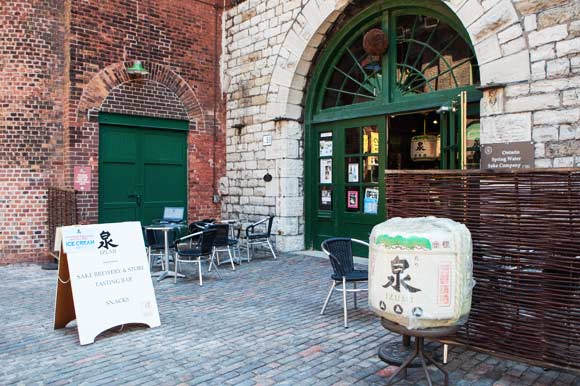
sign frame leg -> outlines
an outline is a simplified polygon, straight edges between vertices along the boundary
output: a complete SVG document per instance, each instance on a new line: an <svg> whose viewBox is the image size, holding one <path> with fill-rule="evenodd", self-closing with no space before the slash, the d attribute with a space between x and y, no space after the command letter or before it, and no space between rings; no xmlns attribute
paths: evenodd
<svg viewBox="0 0 580 386"><path fill-rule="evenodd" d="M76 315L73 298L68 262L67 254L63 252L62 246L61 248L58 267L57 290L55 304L54 325L54 329L60 329L65 328L67 324L76 319Z"/></svg>

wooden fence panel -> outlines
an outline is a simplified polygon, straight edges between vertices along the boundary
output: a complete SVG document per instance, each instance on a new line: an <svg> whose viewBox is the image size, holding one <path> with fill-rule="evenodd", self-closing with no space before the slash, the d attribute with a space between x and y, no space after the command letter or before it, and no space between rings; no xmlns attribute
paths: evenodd
<svg viewBox="0 0 580 386"><path fill-rule="evenodd" d="M75 191L50 187L48 190L48 219L49 241L49 251L52 251L54 245L55 233L57 227L77 224L77 210L76 195Z"/></svg>
<svg viewBox="0 0 580 386"><path fill-rule="evenodd" d="M580 169L550 169L512 172L470 171L387 171L386 180L387 214L389 218L430 216L445 217L465 224L472 233L475 287L473 294L473 305L468 323L461 329L455 341L477 350L534 364L580 371Z"/></svg>

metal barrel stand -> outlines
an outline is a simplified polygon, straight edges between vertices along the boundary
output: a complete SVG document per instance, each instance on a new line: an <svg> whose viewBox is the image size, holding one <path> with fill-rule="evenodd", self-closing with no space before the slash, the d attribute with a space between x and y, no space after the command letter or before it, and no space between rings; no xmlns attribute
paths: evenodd
<svg viewBox="0 0 580 386"><path fill-rule="evenodd" d="M425 338L438 339L454 335L460 327L458 326L441 327L424 329L409 329L386 319L382 318L381 323L383 327L391 331L407 336L415 337L415 346L412 352L395 373L391 375L387 381L387 385L392 385L396 378L401 374L406 377L408 368L410 367L414 359L418 358L426 378L429 386L434 386L427 367L431 363L444 374L444 385L449 386L449 376L447 372L440 363L436 362L431 355L425 352L424 342Z"/></svg>

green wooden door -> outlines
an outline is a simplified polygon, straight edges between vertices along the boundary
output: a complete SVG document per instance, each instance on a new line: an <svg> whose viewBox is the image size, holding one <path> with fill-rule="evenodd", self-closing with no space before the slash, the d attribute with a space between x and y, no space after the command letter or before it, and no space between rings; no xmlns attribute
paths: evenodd
<svg viewBox="0 0 580 386"><path fill-rule="evenodd" d="M315 208L310 219L313 223L314 241L316 249L324 239L331 237L349 237L367 240L373 226L385 219L385 198L383 193L386 152L385 145L385 128L386 120L383 116L321 124L314 126L313 134L315 137L317 160L309 171L311 183L310 208ZM356 251L360 255L366 255L366 251Z"/></svg>
<svg viewBox="0 0 580 386"><path fill-rule="evenodd" d="M100 128L99 187L99 222L139 221L143 224L149 224L154 219L162 218L164 206L187 207L187 131L153 128L137 126L101 123ZM130 119L122 122L130 124Z"/></svg>

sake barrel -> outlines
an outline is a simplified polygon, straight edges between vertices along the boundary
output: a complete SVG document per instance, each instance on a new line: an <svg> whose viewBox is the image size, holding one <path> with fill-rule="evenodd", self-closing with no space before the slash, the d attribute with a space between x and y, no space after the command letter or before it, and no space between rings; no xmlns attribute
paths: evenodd
<svg viewBox="0 0 580 386"><path fill-rule="evenodd" d="M473 285L472 245L470 232L464 225L445 218L424 217L422 218L393 218L374 227L370 236L369 287L369 306L378 315L410 329L452 326L464 323L467 319L471 306L471 297Z"/></svg>

